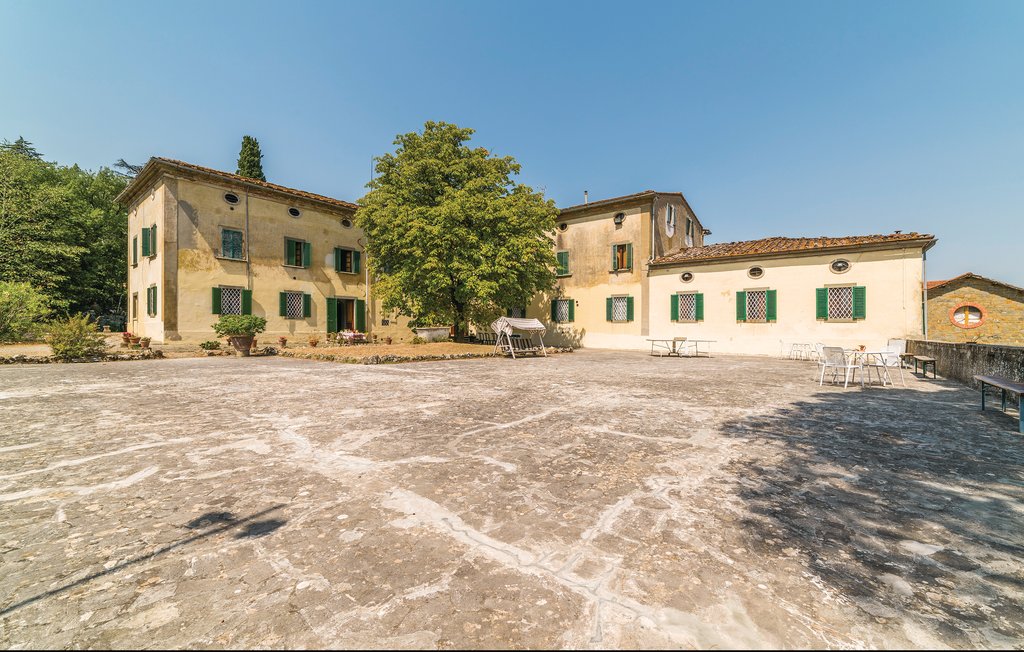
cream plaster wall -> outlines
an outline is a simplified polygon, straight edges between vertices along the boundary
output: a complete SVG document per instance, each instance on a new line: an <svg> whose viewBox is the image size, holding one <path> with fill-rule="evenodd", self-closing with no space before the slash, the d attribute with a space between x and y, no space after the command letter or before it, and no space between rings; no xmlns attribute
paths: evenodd
<svg viewBox="0 0 1024 652"><path fill-rule="evenodd" d="M164 213L164 198L163 183L154 187L135 204L129 212L127 249L128 253L128 289L127 293L128 311L132 310L132 294L138 293L137 312L129 312L127 326L128 330L140 336L149 337L158 342L163 340L164 335L163 324L164 278L163 267L166 256L164 249L165 234ZM155 256L146 257L142 256L142 229L157 225L157 244ZM158 287L157 298L158 303L156 317L150 317L146 310L146 288L154 284ZM132 240L138 237L138 264L132 265Z"/></svg>
<svg viewBox="0 0 1024 652"><path fill-rule="evenodd" d="M922 334L922 250L918 248L777 257L729 262L693 264L653 269L651 279L651 337L680 337L715 340L713 351L728 353L779 355L781 340L787 342L821 343L851 348L864 343L869 349L884 346L890 338L916 337ZM842 323L817 320L815 314L815 289L831 285L860 285L866 287L866 319ZM777 321L773 323L745 323L736 321L736 291L764 288L777 290ZM697 323L675 323L670 320L670 296L679 291L704 293L704 321ZM851 262L850 270L840 275L830 271L829 264L838 257ZM761 266L766 272L756 280L749 277L747 271L753 265ZM695 274L691 282L683 282L679 276L685 270ZM650 348L645 341L641 348Z"/></svg>

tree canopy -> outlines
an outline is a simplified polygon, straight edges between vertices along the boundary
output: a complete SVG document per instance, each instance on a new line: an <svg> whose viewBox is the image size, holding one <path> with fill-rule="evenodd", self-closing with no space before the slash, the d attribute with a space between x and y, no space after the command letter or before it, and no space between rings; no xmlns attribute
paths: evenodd
<svg viewBox="0 0 1024 652"><path fill-rule="evenodd" d="M64 167L17 148L0 148L0 280L27 282L47 295L53 308L62 311L90 311L100 313L116 310L122 303L126 273L127 211L115 201L128 182L125 177L107 168L94 173L75 166Z"/></svg>
<svg viewBox="0 0 1024 652"><path fill-rule="evenodd" d="M35 148L32 143L28 141L20 135L13 143L5 139L0 145L0 150L5 151L35 160L41 160L42 156Z"/></svg>
<svg viewBox="0 0 1024 652"><path fill-rule="evenodd" d="M262 166L262 160L263 156L261 152L258 140L250 135L243 136L236 174L248 178L266 181Z"/></svg>
<svg viewBox="0 0 1024 652"><path fill-rule="evenodd" d="M552 245L557 211L554 202L511 178L520 172L520 165L511 157L494 157L486 149L467 146L473 130L442 122L427 122L422 132L399 135L394 142L398 149L376 159L376 176L368 185L370 191L361 199L356 221L367 235L370 269L377 279L374 290L386 310L395 310L412 317L415 325L454 323L458 337L465 334L468 321L483 323L511 308L527 305L536 293L552 288L556 261Z"/></svg>

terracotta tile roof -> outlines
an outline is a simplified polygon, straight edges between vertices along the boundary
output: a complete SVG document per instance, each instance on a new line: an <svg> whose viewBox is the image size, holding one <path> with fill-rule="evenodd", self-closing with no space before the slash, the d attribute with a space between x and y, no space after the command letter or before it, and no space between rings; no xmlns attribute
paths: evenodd
<svg viewBox="0 0 1024 652"><path fill-rule="evenodd" d="M968 272L946 280L928 281L926 285L928 290L941 287L959 281L964 281L974 279L982 280L1000 286L1024 293L1024 289L1016 286L993 279L969 272Z"/></svg>
<svg viewBox="0 0 1024 652"><path fill-rule="evenodd" d="M214 178L234 184L263 190L276 194L282 194L307 200L320 204L354 211L359 207L352 203L317 194L245 177L235 174L168 158L154 157L147 162L143 169L121 194L117 199L125 203L129 202L134 196L143 192L150 182L150 178L161 168L183 170L203 176Z"/></svg>
<svg viewBox="0 0 1024 652"><path fill-rule="evenodd" d="M801 238L773 237L756 240L713 244L700 247L685 248L655 259L652 264L663 265L741 257L781 255L792 253L812 253L816 251L854 247L925 241L928 247L935 242L933 235L911 232L882 235L873 235L833 237Z"/></svg>

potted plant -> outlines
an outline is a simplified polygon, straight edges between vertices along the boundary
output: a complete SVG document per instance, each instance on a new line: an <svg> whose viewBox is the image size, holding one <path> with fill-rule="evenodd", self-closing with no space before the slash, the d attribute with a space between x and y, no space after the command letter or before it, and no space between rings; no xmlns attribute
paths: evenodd
<svg viewBox="0 0 1024 652"><path fill-rule="evenodd" d="M281 348L286 348L287 343L288 339L286 336L280 336L278 339L279 344Z"/></svg>
<svg viewBox="0 0 1024 652"><path fill-rule="evenodd" d="M134 334L130 334L129 340L130 344L134 345L138 345L140 342L141 338L142 337Z"/></svg>
<svg viewBox="0 0 1024 652"><path fill-rule="evenodd" d="M384 340L386 345L391 345L393 340L391 336L388 336L384 338Z"/></svg>
<svg viewBox="0 0 1024 652"><path fill-rule="evenodd" d="M234 348L243 356L248 356L254 343L254 337L266 329L266 319L251 315L222 315L217 323L213 325L214 332L223 337L227 337Z"/></svg>
<svg viewBox="0 0 1024 652"><path fill-rule="evenodd" d="M151 337L141 337L139 341L141 348L146 349L150 348Z"/></svg>
<svg viewBox="0 0 1024 652"><path fill-rule="evenodd" d="M319 337L315 334L309 335L308 342L309 346L316 348L319 343Z"/></svg>

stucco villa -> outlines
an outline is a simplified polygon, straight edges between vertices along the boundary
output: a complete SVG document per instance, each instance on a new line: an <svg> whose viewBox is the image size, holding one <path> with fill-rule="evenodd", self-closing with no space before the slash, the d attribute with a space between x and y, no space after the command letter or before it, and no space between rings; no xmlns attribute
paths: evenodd
<svg viewBox="0 0 1024 652"><path fill-rule="evenodd" d="M365 238L353 222L356 204L170 159L152 158L118 198L129 211L128 260L128 329L157 342L210 339L213 335L212 324L223 314L254 314L267 318L267 336L299 336L343 330L368 331L402 340L412 336L404 321L382 313L370 296L365 260Z"/></svg>
<svg viewBox="0 0 1024 652"><path fill-rule="evenodd" d="M646 192L564 208L558 217L555 243L559 264L557 289L549 296L538 297L527 313L550 321L558 339L594 348L649 349L648 338L684 337L714 341L716 351L749 354L779 354L781 342L823 343L847 347L885 345L888 340L923 336L924 253L937 242L933 236L919 233L807 238L775 238L707 245L703 239L710 234L694 214L682 193Z"/></svg>
<svg viewBox="0 0 1024 652"><path fill-rule="evenodd" d="M648 349L648 338L684 337L714 341L716 351L751 354L778 354L781 341L879 347L892 338L920 337L923 331L924 255L936 241L931 235L899 233L831 238L778 238L715 244L704 242L709 234L680 192L644 192L563 208L557 218L553 245L558 263L556 289L536 297L531 306L508 306L508 315L537 317L550 324L552 343L599 348ZM406 319L384 313L372 296L363 232L353 224L356 204L167 158L152 158L119 198L129 209L128 266L129 330L158 342L209 339L213 324L221 314L254 314L267 318L267 338L355 330L401 341L413 337Z"/></svg>
<svg viewBox="0 0 1024 652"><path fill-rule="evenodd" d="M950 279L927 282L928 333L930 339L948 342L974 342L987 344L1024 345L1024 289L1009 284L969 272Z"/></svg>

